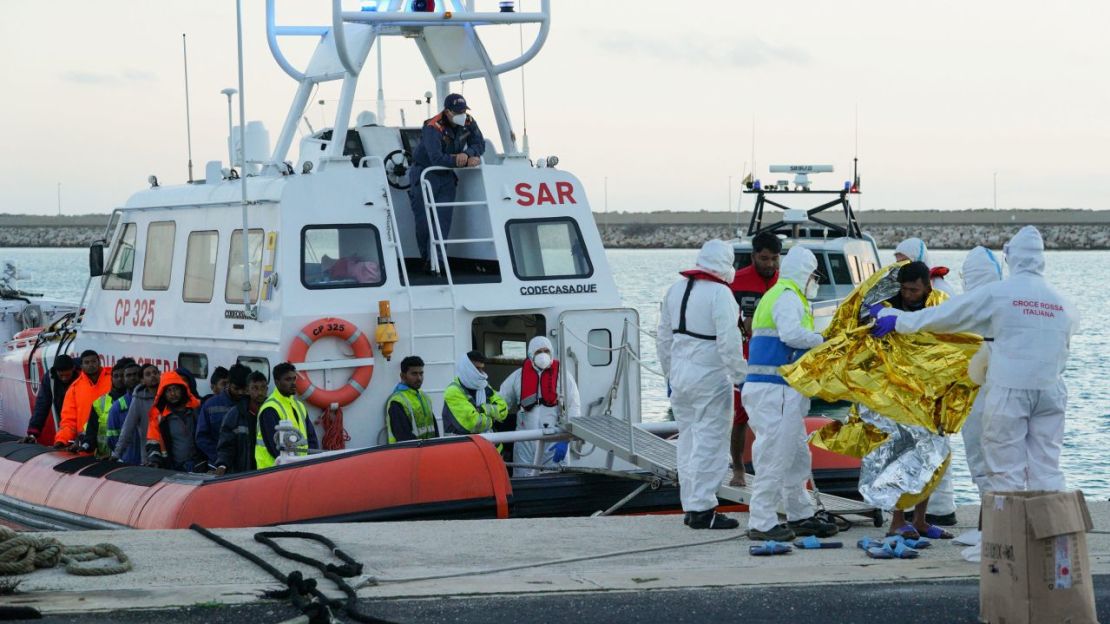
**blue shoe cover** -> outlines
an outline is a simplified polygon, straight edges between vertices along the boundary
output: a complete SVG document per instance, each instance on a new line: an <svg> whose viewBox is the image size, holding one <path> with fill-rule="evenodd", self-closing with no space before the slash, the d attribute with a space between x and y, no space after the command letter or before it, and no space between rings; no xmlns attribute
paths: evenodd
<svg viewBox="0 0 1110 624"><path fill-rule="evenodd" d="M777 541L767 541L760 545L753 545L749 547L749 553L754 556L767 556L787 554L792 551L791 546Z"/></svg>

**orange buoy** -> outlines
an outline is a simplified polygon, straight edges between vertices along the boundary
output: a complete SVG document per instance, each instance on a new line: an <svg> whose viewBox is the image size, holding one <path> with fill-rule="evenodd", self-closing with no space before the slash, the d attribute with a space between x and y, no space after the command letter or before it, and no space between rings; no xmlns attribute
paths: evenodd
<svg viewBox="0 0 1110 624"><path fill-rule="evenodd" d="M360 359L370 359L374 357L372 346L367 336L354 324L341 318L327 317L308 323L293 340L287 355L289 363L304 363L309 349L314 342L325 337L333 337L345 340L352 348L354 357ZM297 390L304 401L321 409L328 409L333 403L343 407L356 400L366 390L372 378L374 364L370 363L357 367L345 386L335 390L321 389L312 384L305 372L298 372Z"/></svg>

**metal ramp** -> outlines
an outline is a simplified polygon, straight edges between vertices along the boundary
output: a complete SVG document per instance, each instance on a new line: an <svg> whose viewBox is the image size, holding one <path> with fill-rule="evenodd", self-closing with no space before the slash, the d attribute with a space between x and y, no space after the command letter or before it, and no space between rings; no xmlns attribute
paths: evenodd
<svg viewBox="0 0 1110 624"><path fill-rule="evenodd" d="M563 423L563 427L572 435L611 453L615 456L665 479L678 481L676 445L630 422L602 414L571 419ZM827 494L815 494L811 491L814 504L832 513L866 516L882 524L881 512L863 502ZM751 497L751 488L731 486L724 482L718 490L717 496L722 499L742 504L748 504ZM749 483L755 477L748 474ZM785 513L780 507L779 514Z"/></svg>

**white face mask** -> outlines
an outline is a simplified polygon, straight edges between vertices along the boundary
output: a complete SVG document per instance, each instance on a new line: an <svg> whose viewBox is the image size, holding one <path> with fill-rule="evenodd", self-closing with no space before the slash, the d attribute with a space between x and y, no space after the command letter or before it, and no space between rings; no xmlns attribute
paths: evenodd
<svg viewBox="0 0 1110 624"><path fill-rule="evenodd" d="M818 282L814 279L810 278L807 282L805 289L806 298L811 300L817 296L819 288Z"/></svg>
<svg viewBox="0 0 1110 624"><path fill-rule="evenodd" d="M454 124L461 126L465 125L467 118L467 113L461 113L463 114L453 115L451 119Z"/></svg>
<svg viewBox="0 0 1110 624"><path fill-rule="evenodd" d="M536 354L533 359L533 362L536 367L541 370L545 370L551 366L553 360L551 354L542 352Z"/></svg>

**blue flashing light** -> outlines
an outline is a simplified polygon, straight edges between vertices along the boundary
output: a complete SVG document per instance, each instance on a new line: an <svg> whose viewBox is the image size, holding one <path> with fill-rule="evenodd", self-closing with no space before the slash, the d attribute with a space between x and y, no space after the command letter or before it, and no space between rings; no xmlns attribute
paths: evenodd
<svg viewBox="0 0 1110 624"><path fill-rule="evenodd" d="M514 4L513 0L507 0L499 2L499 6L500 12L510 13L515 11Z"/></svg>
<svg viewBox="0 0 1110 624"><path fill-rule="evenodd" d="M851 185L850 181L845 181L843 187L844 191L850 191L851 189Z"/></svg>
<svg viewBox="0 0 1110 624"><path fill-rule="evenodd" d="M761 180L758 179L754 181L753 188L756 190L762 190Z"/></svg>
<svg viewBox="0 0 1110 624"><path fill-rule="evenodd" d="M361 11L366 12L377 12L379 8L380 0L361 0Z"/></svg>

